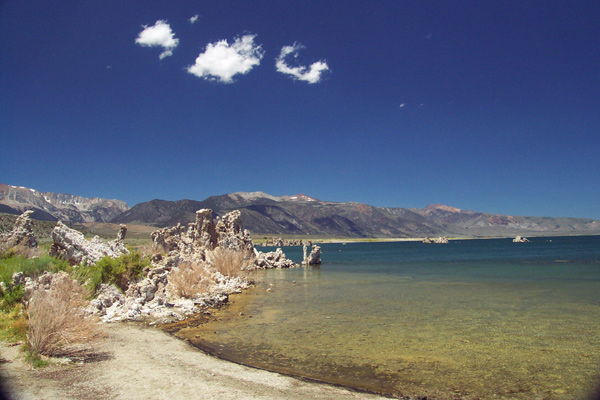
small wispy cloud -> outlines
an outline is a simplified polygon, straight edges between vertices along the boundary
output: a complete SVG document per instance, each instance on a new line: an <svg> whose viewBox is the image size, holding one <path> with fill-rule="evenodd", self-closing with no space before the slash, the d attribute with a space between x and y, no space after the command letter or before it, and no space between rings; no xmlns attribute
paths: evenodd
<svg viewBox="0 0 600 400"><path fill-rule="evenodd" d="M196 23L199 18L199 15L197 14L189 18L189 21L192 25Z"/></svg>
<svg viewBox="0 0 600 400"><path fill-rule="evenodd" d="M326 62L322 60L311 64L308 68L303 65L292 67L286 61L291 55L296 61L298 58L298 51L305 47L299 43L295 43L291 46L286 46L282 47L280 54L276 59L276 68L278 72L290 75L295 79L307 82L311 84L318 83L321 79L324 72L330 70Z"/></svg>
<svg viewBox="0 0 600 400"><path fill-rule="evenodd" d="M405 103L401 103L399 106L399 108L404 108L405 107Z"/></svg>
<svg viewBox="0 0 600 400"><path fill-rule="evenodd" d="M160 54L159 58L162 59L173 54L173 50L178 46L179 40L171 29L170 25L164 20L159 20L152 26L143 25L144 29L139 34L135 41L138 44L145 47L161 47L165 50Z"/></svg>
<svg viewBox="0 0 600 400"><path fill-rule="evenodd" d="M251 71L254 67L259 65L264 55L263 47L254 43L255 35L250 34L235 39L233 43L229 44L226 40L221 40L207 45L205 51L196 58L195 64L188 67L187 71L192 74L210 81L216 81L226 83L233 83L233 77L238 74L246 74Z"/></svg>

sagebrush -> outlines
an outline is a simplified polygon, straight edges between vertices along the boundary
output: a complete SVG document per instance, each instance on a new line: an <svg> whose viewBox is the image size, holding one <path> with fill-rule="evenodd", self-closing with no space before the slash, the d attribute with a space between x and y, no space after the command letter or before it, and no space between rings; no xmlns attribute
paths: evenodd
<svg viewBox="0 0 600 400"><path fill-rule="evenodd" d="M243 251L236 250L217 247L217 248L211 251L207 252L207 258L212 265L213 268L224 276L237 277L243 273L246 263L245 255Z"/></svg>
<svg viewBox="0 0 600 400"><path fill-rule="evenodd" d="M211 288L215 283L209 272L205 268L203 264L191 262L182 262L177 267L173 268L169 274L169 288L176 296L187 298L194 298L200 294L209 292Z"/></svg>
<svg viewBox="0 0 600 400"><path fill-rule="evenodd" d="M30 352L35 355L56 356L63 356L71 354L78 350L81 344L89 344L103 335L95 319L85 317L84 308L86 304L85 298L87 294L83 286L73 280L66 274L58 274L53 279L50 289L46 290L39 288L34 291L28 303L27 309L28 327L26 336Z"/></svg>

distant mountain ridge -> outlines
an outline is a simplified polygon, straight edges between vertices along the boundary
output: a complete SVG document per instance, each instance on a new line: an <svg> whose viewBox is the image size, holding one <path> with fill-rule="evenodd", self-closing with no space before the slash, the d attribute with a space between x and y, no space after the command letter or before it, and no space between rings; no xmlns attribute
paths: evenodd
<svg viewBox="0 0 600 400"><path fill-rule="evenodd" d="M130 208L124 201L113 199L93 198L48 192L43 193L30 188L8 185L0 183L0 212L11 214L19 214L26 210L33 210L32 218L44 221L60 221L72 223L95 222L107 222Z"/></svg>
<svg viewBox="0 0 600 400"><path fill-rule="evenodd" d="M185 200L174 201L154 200L136 205L115 218L110 222L151 224L160 227L189 223L195 220L195 211L202 208L211 208L217 217L235 209L240 209L244 226L254 234L285 235L316 235L338 237L417 237L446 235L468 237L536 235L600 234L600 221L583 218L562 218L510 216L465 210L438 204L430 205L424 209L382 208L354 202L344 203L322 201L303 194L277 197L261 192L239 192L218 196L212 196L203 201Z"/></svg>
<svg viewBox="0 0 600 400"><path fill-rule="evenodd" d="M288 196L275 196L262 192L240 192L210 197L201 201L187 199L175 201L160 200L156 199L138 204L130 209L123 201L50 193L42 193L32 189L0 184L0 212L18 214L27 209L34 210L33 219L72 222L103 222L150 225L157 227L173 226L179 223L186 224L195 220L195 211L204 208L212 209L216 218L234 210L240 210L243 224L253 235L308 235L338 237L420 237L447 236L470 237L536 235L600 234L600 221L584 218L563 218L511 216L464 210L440 204L432 204L423 209L393 208L377 207L355 202L344 203L323 201L303 194Z"/></svg>

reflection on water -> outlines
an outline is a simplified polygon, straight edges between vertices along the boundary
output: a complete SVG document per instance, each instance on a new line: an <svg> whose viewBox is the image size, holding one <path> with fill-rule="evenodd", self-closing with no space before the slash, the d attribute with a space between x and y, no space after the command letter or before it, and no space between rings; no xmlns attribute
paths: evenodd
<svg viewBox="0 0 600 400"><path fill-rule="evenodd" d="M451 244L417 248L415 244L378 244L377 263L368 261L374 244L339 246L324 246L323 266L319 269L274 270L257 273L258 285L247 293L233 297L234 303L220 312L217 321L197 328L184 329L179 334L217 355L250 365L385 393L436 398L463 398L566 399L585 398L597 382L600 371L600 265L594 255L573 261L573 254L554 254L549 249L545 257L485 258L482 254L492 241L469 241L468 248L457 250ZM419 262L418 250L427 257L444 246L447 255L463 255ZM487 251L501 255L504 241ZM414 258L402 262L402 252ZM572 261L557 263L558 258ZM475 254L471 261L466 255Z"/></svg>

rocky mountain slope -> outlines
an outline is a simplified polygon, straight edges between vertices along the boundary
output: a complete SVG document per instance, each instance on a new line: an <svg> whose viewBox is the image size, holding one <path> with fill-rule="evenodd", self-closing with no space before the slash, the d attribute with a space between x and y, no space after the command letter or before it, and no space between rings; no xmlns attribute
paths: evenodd
<svg viewBox="0 0 600 400"><path fill-rule="evenodd" d="M211 208L217 217L236 209L240 209L244 226L254 234L285 235L311 235L341 237L416 237L445 235L472 237L495 236L578 234L600 234L600 221L581 218L518 217L463 210L442 205L432 205L422 209L392 208L380 208L358 203L343 203L322 201L302 194L277 197L261 192L239 192L231 194L210 197L203 201L184 200L176 201L154 200L137 205L113 219L114 223L142 223L162 227L191 222L195 219L195 211L201 208Z"/></svg>
<svg viewBox="0 0 600 400"><path fill-rule="evenodd" d="M66 194L60 194L48 192L43 193L33 189L8 185L0 183L0 213L19 214L26 210L33 210L32 218L45 221L55 221L59 220L71 223L96 222L107 222L118 215L129 209L128 205L120 200L111 200L100 198L88 198Z"/></svg>
<svg viewBox="0 0 600 400"><path fill-rule="evenodd" d="M42 193L33 189L0 184L0 213L19 214L25 210L34 210L33 219L52 221L60 220L71 223L104 222L151 225L157 227L173 226L179 223L186 224L195 220L195 212L203 208L212 209L215 217L222 216L233 210L240 210L243 225L255 235L306 235L340 237L399 237L452 236L467 237L540 235L600 234L600 221L583 218L562 218L510 216L465 210L438 204L431 205L423 209L393 208L382 208L354 202L345 203L324 201L302 194L291 196L273 196L263 192L240 192L210 197L202 201L190 200L169 201L154 200L138 204L130 209L123 201L97 198L86 198L66 194Z"/></svg>
<svg viewBox="0 0 600 400"><path fill-rule="evenodd" d="M574 234L600 234L600 221L587 218L563 218L541 217L511 216L464 210L438 204L434 204L422 209L410 209L433 223L437 224L450 233L462 236L511 236L519 234L539 235Z"/></svg>

